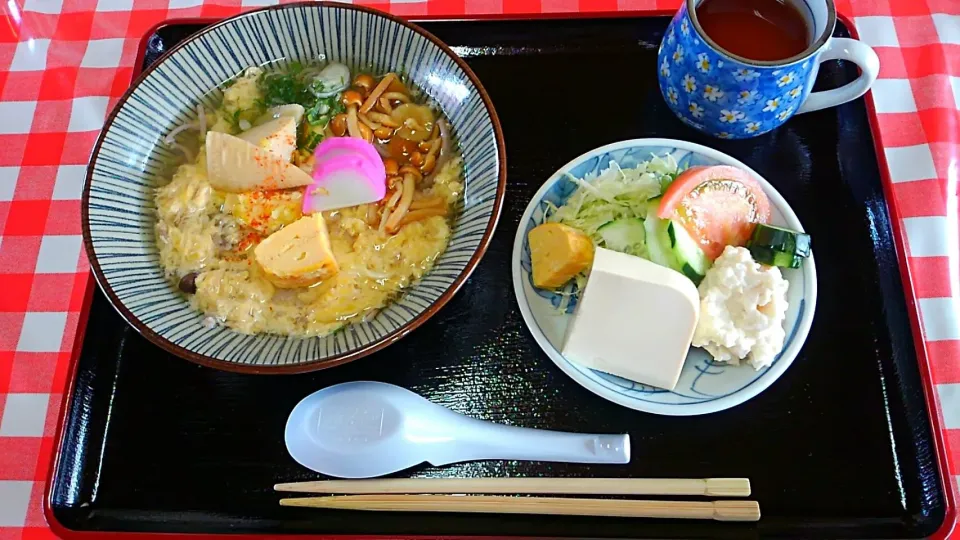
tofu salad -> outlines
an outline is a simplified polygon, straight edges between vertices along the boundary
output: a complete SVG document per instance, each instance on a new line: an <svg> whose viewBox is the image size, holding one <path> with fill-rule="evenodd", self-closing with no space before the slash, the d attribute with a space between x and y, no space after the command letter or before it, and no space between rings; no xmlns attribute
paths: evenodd
<svg viewBox="0 0 960 540"><path fill-rule="evenodd" d="M673 390L690 347L702 347L717 362L738 365L745 362L758 371L770 365L784 347L788 284L780 269L799 268L810 254L810 236L770 224L771 205L761 186L748 172L733 166L697 166L683 170L669 157L657 157L626 170L611 161L608 168L594 178L567 178L578 187L562 206L549 206L543 223L528 232L533 286L558 292L577 302L561 351L567 358L582 365L645 384Z"/></svg>

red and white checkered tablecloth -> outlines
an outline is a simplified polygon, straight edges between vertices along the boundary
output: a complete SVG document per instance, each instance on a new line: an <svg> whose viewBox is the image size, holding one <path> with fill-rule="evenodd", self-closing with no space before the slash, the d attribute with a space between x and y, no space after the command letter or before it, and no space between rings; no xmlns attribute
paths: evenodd
<svg viewBox="0 0 960 540"><path fill-rule="evenodd" d="M87 159L106 115L130 83L139 40L155 23L172 18L230 16L246 8L273 3L278 0L5 0L0 25L0 539L53 537L42 516L41 500L83 296L91 275L81 248L80 197ZM960 137L960 0L837 0L838 10L853 19L863 41L874 47L881 59L881 73L872 93L878 116L884 158L893 183L893 201L900 209L909 258L909 279L917 296L923 331L939 400L950 460L948 489L960 487L960 245L958 215ZM392 0L366 4L407 16L676 9L680 0Z"/></svg>

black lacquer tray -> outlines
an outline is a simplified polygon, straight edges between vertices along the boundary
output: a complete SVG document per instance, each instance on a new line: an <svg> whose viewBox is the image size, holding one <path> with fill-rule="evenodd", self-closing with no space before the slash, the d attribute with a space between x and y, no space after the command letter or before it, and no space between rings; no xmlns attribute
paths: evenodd
<svg viewBox="0 0 960 540"><path fill-rule="evenodd" d="M486 256L460 293L429 322L393 346L351 364L308 375L256 376L215 371L172 357L147 342L122 320L99 291L91 289L88 319L64 418L49 490L47 516L59 534L97 538L104 532L377 535L393 538L408 535L676 538L829 537L866 538L922 537L937 532L951 511L944 490L892 233L864 100L797 117L771 134L747 141L718 141L683 126L664 106L656 81L656 52L666 17L502 21L433 21L422 24L464 57L489 91L503 125L509 159L508 186L503 216ZM785 196L816 241L820 301L806 347L782 378L758 397L731 410L702 417L662 417L636 412L602 400L567 378L540 350L522 323L512 288L509 261L518 220L534 191L562 164L593 147L636 136L687 139L724 151L757 170ZM335 383L364 379L396 383L467 415L513 425L585 432L629 432L634 458L625 467L508 462L481 462L407 471L404 476L482 477L489 476L750 477L764 516L757 524L554 517L434 514L374 514L281 508L271 488L275 482L316 479L286 454L282 434L287 413L307 393ZM172 21L145 38L144 66L203 25ZM856 77L854 66L831 63L820 69L820 87L838 86Z"/></svg>

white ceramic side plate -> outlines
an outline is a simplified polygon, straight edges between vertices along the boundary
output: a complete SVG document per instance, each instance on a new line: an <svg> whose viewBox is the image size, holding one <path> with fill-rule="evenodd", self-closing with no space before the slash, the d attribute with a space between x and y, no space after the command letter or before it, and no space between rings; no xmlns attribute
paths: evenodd
<svg viewBox="0 0 960 540"><path fill-rule="evenodd" d="M790 284L788 295L789 306L784 323L786 339L783 351L769 367L757 371L745 364L738 366L716 362L703 350L694 347L688 355L675 391L663 390L583 367L565 358L558 352L575 304L571 303L563 312L559 310L561 295L535 288L532 284L528 232L543 221L547 202L561 206L575 190L574 184L566 179L565 172L580 178L599 173L614 162L622 168L632 168L654 156L672 155L682 168L699 165L732 165L748 171L760 182L772 205L772 224L803 231L799 220L781 195L763 178L744 164L722 153L700 145L671 139L637 139L612 144L593 150L574 159L550 177L532 199L520 222L513 249L512 272L515 291L524 320L539 345L557 366L581 385L603 398L633 409L656 414L681 416L706 414L727 409L756 396L781 376L796 358L809 332L815 309L817 290L815 264L812 256L805 261L800 269L784 269L783 274Z"/></svg>

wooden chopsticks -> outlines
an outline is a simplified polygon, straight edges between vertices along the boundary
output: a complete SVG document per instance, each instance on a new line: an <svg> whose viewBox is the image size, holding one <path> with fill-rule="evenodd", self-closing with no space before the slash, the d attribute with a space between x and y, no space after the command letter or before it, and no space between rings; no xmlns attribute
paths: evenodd
<svg viewBox="0 0 960 540"><path fill-rule="evenodd" d="M483 478L465 479L443 478L433 479L418 479L342 480L287 483L276 484L273 489L282 492L341 494L515 494L523 493L542 494L619 495L704 496L729 497L745 497L751 494L749 479L741 478L673 479L630 478Z"/></svg>
<svg viewBox="0 0 960 540"><path fill-rule="evenodd" d="M709 519L721 521L757 521L760 517L760 510L757 501L668 501L571 498L487 496L415 495L350 495L344 496L294 498L281 499L280 504L286 506L369 511L410 512L441 512L596 516L615 517L694 519Z"/></svg>
<svg viewBox="0 0 960 540"><path fill-rule="evenodd" d="M286 498L280 500L280 505L303 507L368 511L409 512L440 512L563 515L649 518L708 519L723 521L757 521L761 517L757 501L625 500L617 499L542 497L520 497L473 494L499 494L634 495L738 497L749 496L751 492L749 480L744 478L669 479L572 478L480 478L476 479L421 479L341 480L275 484L275 491L286 492L345 494L333 496Z"/></svg>

